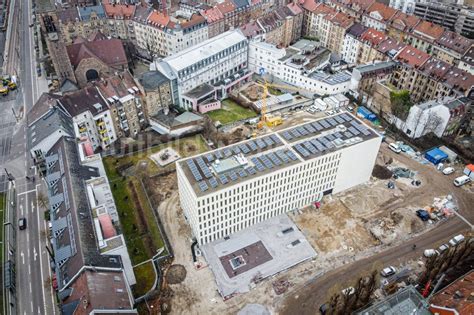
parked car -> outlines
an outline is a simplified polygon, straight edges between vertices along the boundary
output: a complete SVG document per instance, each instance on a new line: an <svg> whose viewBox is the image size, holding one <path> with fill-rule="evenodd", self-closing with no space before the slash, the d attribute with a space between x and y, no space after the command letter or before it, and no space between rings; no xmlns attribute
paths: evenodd
<svg viewBox="0 0 474 315"><path fill-rule="evenodd" d="M416 211L417 216L422 220L424 221L428 221L430 219L430 215L429 214L426 210L420 209Z"/></svg>
<svg viewBox="0 0 474 315"><path fill-rule="evenodd" d="M456 246L462 242L464 241L465 237L461 234L458 235L452 238L449 242L450 245L452 246Z"/></svg>
<svg viewBox="0 0 474 315"><path fill-rule="evenodd" d="M398 154L401 152L401 149L399 145L395 143L390 143L389 146L390 149L394 152Z"/></svg>
<svg viewBox="0 0 474 315"><path fill-rule="evenodd" d="M396 267L390 266L385 268L381 271L381 275L384 277L388 277L395 274L397 271Z"/></svg>
<svg viewBox="0 0 474 315"><path fill-rule="evenodd" d="M327 111L325 112L327 116L330 116L335 114L336 113L332 110Z"/></svg>
<svg viewBox="0 0 474 315"><path fill-rule="evenodd" d="M459 187L471 181L470 177L466 175L462 175L464 176L457 177L453 182L456 187Z"/></svg>
<svg viewBox="0 0 474 315"><path fill-rule="evenodd" d="M443 169L442 173L445 175L449 175L453 173L454 173L455 169L452 167L447 167Z"/></svg>
<svg viewBox="0 0 474 315"><path fill-rule="evenodd" d="M19 228L21 230L25 230L27 226L27 222L26 218L20 218L18 222Z"/></svg>
<svg viewBox="0 0 474 315"><path fill-rule="evenodd" d="M424 252L424 256L428 258L431 257L439 255L439 252L437 250L431 249L426 249Z"/></svg>
<svg viewBox="0 0 474 315"><path fill-rule="evenodd" d="M350 287L346 288L341 291L343 295L350 295L354 294L355 290L353 287Z"/></svg>
<svg viewBox="0 0 474 315"><path fill-rule="evenodd" d="M447 244L442 244L438 249L439 252L442 253L447 250L449 249L449 245Z"/></svg>
<svg viewBox="0 0 474 315"><path fill-rule="evenodd" d="M347 110L351 112L355 109L351 106L348 106L347 109Z"/></svg>

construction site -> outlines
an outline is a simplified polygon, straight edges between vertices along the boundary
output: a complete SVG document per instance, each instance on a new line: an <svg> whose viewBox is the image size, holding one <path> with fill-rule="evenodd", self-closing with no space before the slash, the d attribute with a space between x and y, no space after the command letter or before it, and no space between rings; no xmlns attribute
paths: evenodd
<svg viewBox="0 0 474 315"><path fill-rule="evenodd" d="M176 173L171 171L144 180L147 191L153 203L159 205L157 211L174 252L173 265L179 265L179 282L176 278L176 271L165 276L163 294L160 298L160 304L166 304L166 310L175 313L217 314L222 313L236 313L248 304L258 304L272 312L284 307L290 292L296 295L320 275L350 262L354 262L384 251L422 234L453 217L458 207L465 207L469 200L469 194L464 190L452 191L452 185L440 175L432 176L433 166L421 164L408 156L394 154L383 143L372 176L369 182L339 194L324 197L319 208L309 207L288 213L288 216L317 255L282 272L272 272L264 279L254 281L243 274L249 282L247 289L229 294L225 300L219 292L220 280L216 280L216 262L210 263L202 249L198 249L194 258L191 248L193 242L190 228L184 217L179 201ZM283 123L274 129L312 120L324 113L311 114L301 112L285 113ZM231 133L226 133L225 143L234 143L250 136L255 129L244 126L235 127ZM422 208L430 213L429 220L424 221L416 214ZM228 278L235 278L226 267L217 267ZM238 266L243 262L235 260Z"/></svg>

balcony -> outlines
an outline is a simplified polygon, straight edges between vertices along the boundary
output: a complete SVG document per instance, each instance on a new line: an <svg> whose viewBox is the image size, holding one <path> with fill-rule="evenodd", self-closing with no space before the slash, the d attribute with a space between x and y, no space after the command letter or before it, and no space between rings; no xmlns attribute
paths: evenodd
<svg viewBox="0 0 474 315"><path fill-rule="evenodd" d="M100 129L99 132L100 134L104 134L108 131L105 129Z"/></svg>
<svg viewBox="0 0 474 315"><path fill-rule="evenodd" d="M97 121L96 124L98 126L104 126L105 124L105 122L103 121Z"/></svg>
<svg viewBox="0 0 474 315"><path fill-rule="evenodd" d="M87 130L87 128L83 126L84 127L79 127L79 132L82 133L86 132Z"/></svg>

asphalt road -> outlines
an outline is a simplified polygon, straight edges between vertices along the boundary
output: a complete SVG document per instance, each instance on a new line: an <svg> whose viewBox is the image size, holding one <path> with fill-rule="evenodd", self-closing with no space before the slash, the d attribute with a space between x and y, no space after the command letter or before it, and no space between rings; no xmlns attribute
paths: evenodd
<svg viewBox="0 0 474 315"><path fill-rule="evenodd" d="M381 252L365 259L350 263L326 273L318 278L312 279L305 284L288 292L278 305L279 314L317 314L321 304L327 301L328 295L334 287L340 286L347 287L354 284L350 281L355 281L358 275L369 273L375 266L398 265L421 256L425 248L435 248L446 242L456 234L465 233L470 230L470 226L463 220L458 217L453 217L448 220L440 222L437 227L400 245ZM460 214L471 223L474 223L474 194L461 188L454 187L452 181L456 175L445 176L438 172L431 166L422 165L403 154L397 155L389 150L386 144L382 144L382 151L400 161L412 169L418 170L426 181L424 189L446 194L453 194L458 204ZM409 199L419 198L424 191L414 190ZM415 243L417 250L411 249ZM395 209L397 205L389 207Z"/></svg>
<svg viewBox="0 0 474 315"><path fill-rule="evenodd" d="M55 304L55 300L50 283L51 271L49 267L49 258L46 249L47 239L46 235L47 227L44 217L44 210L39 208L37 202L37 196L39 189L44 191L45 185L40 178L36 176L36 182L26 179L26 176L35 177L35 170L28 151L26 136L26 114L32 107L42 92L41 87L45 86L43 79L36 76L36 66L33 30L29 26L32 9L31 0L25 1L16 0L13 24L12 37L9 44L16 46L9 49L19 53L15 58L9 58L7 68L19 75L19 97L2 107L0 121L0 135L4 135L0 140L0 149L2 166L6 168L15 178L15 186L17 194L17 203L14 226L17 230L16 237L16 250L14 254L16 258L16 302L12 314L58 314ZM22 217L27 218L27 230L18 230L17 220ZM23 112L18 122L9 106L16 108L17 114ZM2 129L2 119L7 120L8 126Z"/></svg>

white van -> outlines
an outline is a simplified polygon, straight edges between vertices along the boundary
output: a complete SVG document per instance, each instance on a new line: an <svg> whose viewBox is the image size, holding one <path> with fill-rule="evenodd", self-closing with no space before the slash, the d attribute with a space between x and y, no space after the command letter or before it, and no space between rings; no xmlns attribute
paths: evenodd
<svg viewBox="0 0 474 315"><path fill-rule="evenodd" d="M393 152L397 153L397 154L401 152L401 149L398 144L394 143L390 143L389 146L389 147Z"/></svg>
<svg viewBox="0 0 474 315"><path fill-rule="evenodd" d="M458 187L463 185L471 181L470 177L466 175L462 175L464 176L457 177L454 181L454 185Z"/></svg>
<svg viewBox="0 0 474 315"><path fill-rule="evenodd" d="M461 234L458 235L452 238L449 242L449 243L451 246L455 246L464 241L465 237Z"/></svg>

